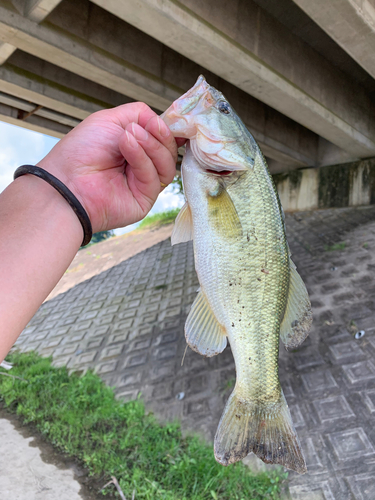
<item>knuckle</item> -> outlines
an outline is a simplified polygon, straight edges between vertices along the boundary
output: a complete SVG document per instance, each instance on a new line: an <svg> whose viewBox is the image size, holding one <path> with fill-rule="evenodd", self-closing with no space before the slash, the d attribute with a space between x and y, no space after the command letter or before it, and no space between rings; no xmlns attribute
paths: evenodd
<svg viewBox="0 0 375 500"><path fill-rule="evenodd" d="M143 112L147 111L148 112L152 111L156 115L156 113L151 110L151 109L147 104L143 102L138 101L130 104L132 105L138 109L139 111Z"/></svg>

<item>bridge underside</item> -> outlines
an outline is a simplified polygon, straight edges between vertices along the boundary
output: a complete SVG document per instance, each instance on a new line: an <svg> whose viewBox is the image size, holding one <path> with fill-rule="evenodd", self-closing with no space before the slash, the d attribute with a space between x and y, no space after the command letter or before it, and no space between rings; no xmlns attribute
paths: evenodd
<svg viewBox="0 0 375 500"><path fill-rule="evenodd" d="M327 7L321 0L313 4L304 0L233 0L186 1L130 0L0 0L0 120L52 135L60 138L92 112L136 100L144 101L160 113L175 99L193 85L198 75L202 72L211 84L222 90L258 142L267 159L272 173L282 173L301 168L337 165L375 157L375 63L371 55L375 47L374 10L367 6L366 13L356 0L335 1Z"/></svg>

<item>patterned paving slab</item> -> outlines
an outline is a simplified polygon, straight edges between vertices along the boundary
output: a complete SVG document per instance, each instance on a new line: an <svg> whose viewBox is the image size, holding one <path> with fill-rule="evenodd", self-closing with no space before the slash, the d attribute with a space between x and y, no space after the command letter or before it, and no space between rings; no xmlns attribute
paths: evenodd
<svg viewBox="0 0 375 500"><path fill-rule="evenodd" d="M292 499L301 500L324 499L328 500L371 499L375 496L375 327L375 207L351 209L336 209L287 215L287 230L293 258L310 292L314 313L314 323L310 336L301 348L291 353L280 349L280 377L307 460L308 474L301 476L290 473L290 491ZM214 358L206 359L188 350L181 366L185 350L184 323L198 287L191 242L171 248L169 238L43 304L16 344L22 350L35 349L43 355L53 355L55 365L66 365L73 370L94 369L124 399L135 398L140 392L148 407L162 419L180 419L185 430L192 430L212 439L235 378L235 370L230 347ZM362 338L356 339L355 334L362 330L366 332Z"/></svg>

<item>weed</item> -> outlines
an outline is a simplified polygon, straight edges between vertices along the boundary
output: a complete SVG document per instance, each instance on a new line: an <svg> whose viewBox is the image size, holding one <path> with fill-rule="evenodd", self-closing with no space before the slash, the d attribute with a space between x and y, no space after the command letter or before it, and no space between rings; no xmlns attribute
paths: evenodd
<svg viewBox="0 0 375 500"><path fill-rule="evenodd" d="M365 241L362 245L363 248L367 249L369 246L370 245L366 242Z"/></svg>
<svg viewBox="0 0 375 500"><path fill-rule="evenodd" d="M65 271L65 274L68 274L73 273L79 271L83 266L84 268L84 263L79 263L78 265L72 268Z"/></svg>
<svg viewBox="0 0 375 500"><path fill-rule="evenodd" d="M349 332L353 334L357 332L359 329L358 325L356 323L354 319L350 320L347 326Z"/></svg>
<svg viewBox="0 0 375 500"><path fill-rule="evenodd" d="M221 394L225 394L228 390L233 388L236 382L236 378L234 377L233 377L229 379L223 385L221 390Z"/></svg>
<svg viewBox="0 0 375 500"><path fill-rule="evenodd" d="M342 243L337 243L332 245L332 246L325 245L324 249L326 250L324 251L340 251L344 250L347 244L346 242L340 242Z"/></svg>
<svg viewBox="0 0 375 500"><path fill-rule="evenodd" d="M160 425L152 414L148 414L140 400L123 403L116 400L112 389L106 386L96 374L89 372L80 377L76 374L69 375L66 368L52 368L50 359L41 358L35 353L20 354L15 352L9 359L14 364L11 374L22 377L25 381L7 377L0 377L0 398L9 410L16 412L27 422L31 422L57 447L82 461L92 474L103 479L103 485L113 474L118 480L121 488L127 497L136 489L136 500L249 500L278 499L285 474L278 472L254 474L241 463L226 468L216 463L213 456L212 447L191 436L183 437L178 423Z"/></svg>
<svg viewBox="0 0 375 500"><path fill-rule="evenodd" d="M181 208L176 208L172 209L166 211L147 216L147 217L142 220L138 227L140 229L151 226L159 226L169 224L173 222L176 218Z"/></svg>

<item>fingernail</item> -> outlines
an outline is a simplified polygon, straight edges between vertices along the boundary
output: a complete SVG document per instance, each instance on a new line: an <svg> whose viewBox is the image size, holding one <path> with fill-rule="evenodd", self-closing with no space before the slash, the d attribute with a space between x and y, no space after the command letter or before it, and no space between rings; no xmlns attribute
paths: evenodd
<svg viewBox="0 0 375 500"><path fill-rule="evenodd" d="M170 133L170 131L166 124L159 118L158 119L158 124L159 132L162 137L167 137Z"/></svg>
<svg viewBox="0 0 375 500"><path fill-rule="evenodd" d="M148 139L149 135L147 131L140 127L135 127L135 124L132 124L132 132L134 136L136 139L144 141Z"/></svg>
<svg viewBox="0 0 375 500"><path fill-rule="evenodd" d="M127 131L125 129L125 133L127 145L133 148L134 148L138 147L138 143L134 140L134 137L132 140L132 135Z"/></svg>

